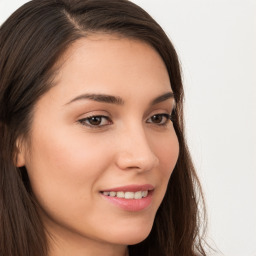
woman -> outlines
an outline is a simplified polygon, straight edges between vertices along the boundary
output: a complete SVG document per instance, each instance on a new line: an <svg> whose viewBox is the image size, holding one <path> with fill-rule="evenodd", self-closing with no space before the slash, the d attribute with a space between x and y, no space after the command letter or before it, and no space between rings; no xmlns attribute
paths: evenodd
<svg viewBox="0 0 256 256"><path fill-rule="evenodd" d="M161 28L144 10L127 0L33 0L19 9L0 27L0 106L1 148L0 177L1 181L0 206L0 254L5 256L114 255L169 255L205 255L199 230L203 217L199 215L198 204L202 197L200 186L190 158L184 138L183 121L183 90L178 57L171 43Z"/></svg>

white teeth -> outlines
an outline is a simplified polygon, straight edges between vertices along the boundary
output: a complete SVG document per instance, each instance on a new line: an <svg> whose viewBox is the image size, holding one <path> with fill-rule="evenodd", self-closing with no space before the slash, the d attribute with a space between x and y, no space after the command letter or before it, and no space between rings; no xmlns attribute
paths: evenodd
<svg viewBox="0 0 256 256"><path fill-rule="evenodd" d="M119 198L124 198L125 197L125 193L123 192L117 192L117 195L115 195Z"/></svg>
<svg viewBox="0 0 256 256"><path fill-rule="evenodd" d="M142 197L142 191L137 191L139 192L135 192L134 197L136 199L141 199Z"/></svg>
<svg viewBox="0 0 256 256"><path fill-rule="evenodd" d="M108 196L121 198L130 199L141 199L145 197L147 197L148 193L148 191L144 191L130 192L126 192L120 191L116 192L110 191L112 192L103 192L103 195Z"/></svg>
<svg viewBox="0 0 256 256"><path fill-rule="evenodd" d="M116 192L112 192L111 190L110 195L111 197L115 197L116 196Z"/></svg>
<svg viewBox="0 0 256 256"><path fill-rule="evenodd" d="M125 199L134 199L134 192L125 192Z"/></svg>
<svg viewBox="0 0 256 256"><path fill-rule="evenodd" d="M148 193L148 191L142 191L142 197L147 197Z"/></svg>

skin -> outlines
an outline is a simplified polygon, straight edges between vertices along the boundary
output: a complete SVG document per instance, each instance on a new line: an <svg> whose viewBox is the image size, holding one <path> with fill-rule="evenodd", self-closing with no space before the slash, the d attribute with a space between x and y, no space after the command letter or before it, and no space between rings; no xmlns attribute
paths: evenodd
<svg viewBox="0 0 256 256"><path fill-rule="evenodd" d="M21 143L17 166L26 166L33 191L41 207L40 212L45 226L49 233L50 256L63 256L67 255L78 256L120 256L127 255L127 245L138 243L146 238L151 230L156 212L165 194L168 181L178 158L179 148L178 141L172 123L164 115L171 114L175 101L171 98L152 105L152 101L159 96L172 91L167 70L159 54L150 46L143 42L111 35L99 34L77 40L67 51L58 63L60 68L54 80L55 86L42 96L35 106L29 141ZM143 210L133 212L127 211L111 203L103 197L100 191L129 184L152 184L154 188L151 204ZM89 99L73 99L87 93L113 95L122 99L123 104L99 102ZM98 118L95 126L90 116L104 116L108 118Z"/></svg>

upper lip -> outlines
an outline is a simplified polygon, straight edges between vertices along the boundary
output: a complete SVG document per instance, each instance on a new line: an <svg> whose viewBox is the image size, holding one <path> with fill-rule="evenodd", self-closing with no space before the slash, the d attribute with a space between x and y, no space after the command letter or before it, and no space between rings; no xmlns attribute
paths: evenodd
<svg viewBox="0 0 256 256"><path fill-rule="evenodd" d="M129 185L117 187L101 190L104 192L116 192L120 191L127 192L131 192L144 191L153 190L154 188L154 186L150 184L137 185L133 184L134 185Z"/></svg>

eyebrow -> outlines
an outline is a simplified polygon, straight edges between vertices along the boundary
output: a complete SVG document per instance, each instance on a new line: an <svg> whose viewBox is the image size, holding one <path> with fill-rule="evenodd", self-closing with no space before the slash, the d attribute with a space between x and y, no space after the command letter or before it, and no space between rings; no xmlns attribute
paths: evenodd
<svg viewBox="0 0 256 256"><path fill-rule="evenodd" d="M159 96L152 101L151 104L151 105L155 105L162 102L167 100L170 99L174 99L174 93L172 92L168 92L164 94Z"/></svg>
<svg viewBox="0 0 256 256"><path fill-rule="evenodd" d="M76 97L67 103L66 105L76 101L85 100L90 100L98 102L113 104L120 105L124 105L125 102L124 101L121 97L103 94L83 94ZM168 92L164 94L163 94L152 100L150 105L155 105L164 101L174 98L174 93L172 92Z"/></svg>
<svg viewBox="0 0 256 256"><path fill-rule="evenodd" d="M86 100L88 99L93 101L107 103L119 105L123 105L124 103L123 99L119 97L110 95L102 94L83 94L76 97L66 104L69 104L76 101L82 100Z"/></svg>

